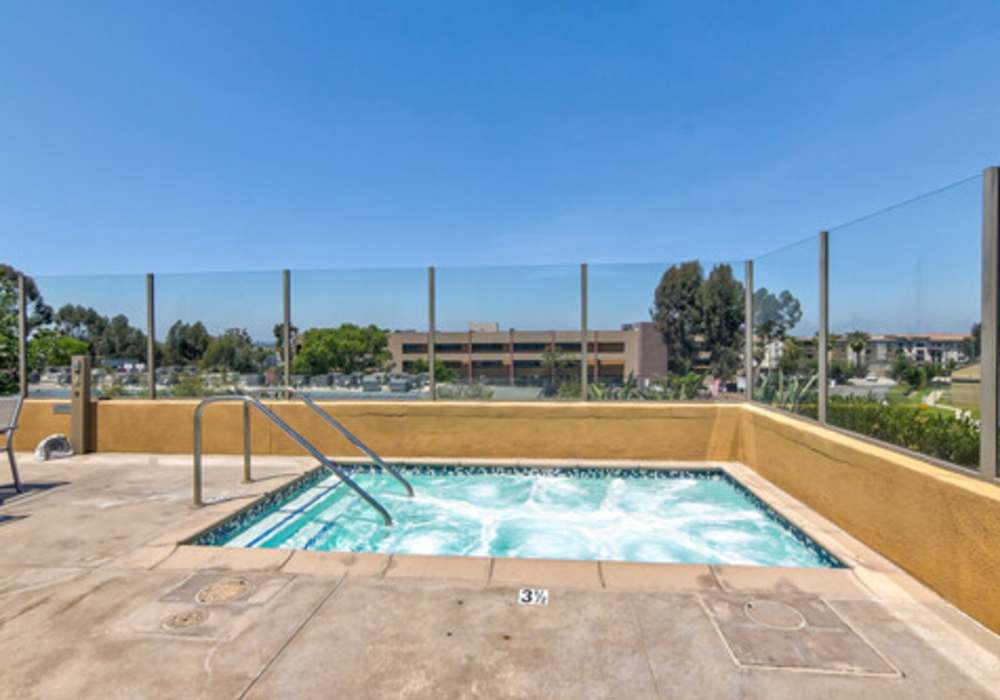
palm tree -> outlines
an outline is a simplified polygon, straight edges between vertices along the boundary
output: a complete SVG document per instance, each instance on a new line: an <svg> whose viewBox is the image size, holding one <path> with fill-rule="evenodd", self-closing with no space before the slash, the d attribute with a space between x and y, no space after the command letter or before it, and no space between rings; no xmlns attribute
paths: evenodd
<svg viewBox="0 0 1000 700"><path fill-rule="evenodd" d="M848 334L847 339L848 346L854 354L856 367L862 366L862 353L867 346L870 340L870 335L862 331L855 331Z"/></svg>

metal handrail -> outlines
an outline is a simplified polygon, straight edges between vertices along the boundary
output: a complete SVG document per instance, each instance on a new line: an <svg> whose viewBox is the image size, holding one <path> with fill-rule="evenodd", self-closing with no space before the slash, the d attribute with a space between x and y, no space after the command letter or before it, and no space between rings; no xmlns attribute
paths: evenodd
<svg viewBox="0 0 1000 700"><path fill-rule="evenodd" d="M414 497L414 490L412 486L401 474L398 470L385 462L371 449L352 433L342 424L321 407L309 396L300 390L290 386L283 387L269 387L250 391L251 394L284 393L299 399L328 424L337 430L350 442L373 461L380 468L394 477L403 485L410 497Z"/></svg>
<svg viewBox="0 0 1000 700"><path fill-rule="evenodd" d="M202 482L202 419L205 408L214 403L239 401L243 403L244 411L244 477L249 480L250 452L249 427L249 406L253 405L268 419L328 469L335 474L383 517L386 525L391 526L393 522L390 514L382 505L335 464L257 398L249 395L222 395L208 397L202 400L196 408L194 416L193 501L195 506L204 506Z"/></svg>

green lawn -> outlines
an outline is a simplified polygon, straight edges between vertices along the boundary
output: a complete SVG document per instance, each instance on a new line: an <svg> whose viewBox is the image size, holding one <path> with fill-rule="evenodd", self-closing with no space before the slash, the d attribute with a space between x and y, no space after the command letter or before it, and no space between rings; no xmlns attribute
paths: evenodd
<svg viewBox="0 0 1000 700"><path fill-rule="evenodd" d="M889 390L886 395L886 399L889 403L897 405L907 405L915 408L921 406L926 395L932 391L931 389L920 389L914 390L907 384L901 383ZM950 416L954 415L954 411L938 406L927 406L926 410L933 413ZM942 401L938 403L944 405L948 405L946 401Z"/></svg>

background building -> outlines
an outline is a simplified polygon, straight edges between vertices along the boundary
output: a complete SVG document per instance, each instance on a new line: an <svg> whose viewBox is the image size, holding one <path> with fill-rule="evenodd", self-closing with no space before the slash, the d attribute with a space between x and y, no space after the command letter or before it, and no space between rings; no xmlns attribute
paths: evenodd
<svg viewBox="0 0 1000 700"><path fill-rule="evenodd" d="M951 361L961 365L969 360L965 353L967 344L971 338L970 334L956 333L926 333L924 334L872 334L867 347L867 362L876 364L891 363L897 355L903 354L909 359L916 362L928 362L936 364L946 364Z"/></svg>
<svg viewBox="0 0 1000 700"><path fill-rule="evenodd" d="M551 376L556 364L562 373L579 372L581 359L581 335L579 330L528 331L512 329L501 331L496 324L473 323L467 332L436 332L435 358L457 373L462 380L494 384L540 384ZM650 321L623 325L620 330L593 330L588 333L587 363L589 375L594 382L618 383L633 374L639 380L665 376L667 366L667 351L661 335ZM389 334L389 347L395 372L410 373L417 359L428 360L428 332L396 331Z"/></svg>

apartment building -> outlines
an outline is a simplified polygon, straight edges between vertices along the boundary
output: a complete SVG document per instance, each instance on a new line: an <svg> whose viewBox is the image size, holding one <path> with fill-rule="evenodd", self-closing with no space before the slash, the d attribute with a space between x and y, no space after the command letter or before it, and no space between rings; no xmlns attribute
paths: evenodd
<svg viewBox="0 0 1000 700"><path fill-rule="evenodd" d="M860 358L864 365L876 371L886 371L898 355L902 355L915 362L923 363L946 364L952 361L959 365L969 363L968 344L972 339L971 335L960 333L926 333L920 334L874 333L869 336ZM846 333L833 336L830 355L832 359L841 359L854 366L859 359L849 346ZM765 368L776 368L784 352L784 340L775 340L766 344L763 364ZM815 360L817 356L816 336L802 336L794 338L807 360Z"/></svg>
<svg viewBox="0 0 1000 700"><path fill-rule="evenodd" d="M513 329L501 330L496 323L473 323L467 331L437 331L435 346L436 359L455 372L464 380L489 384L534 385L544 383L552 374L551 363L546 363L546 357L557 357L564 373L579 375L581 358L581 334L579 330L530 331ZM587 334L587 368L592 381L619 383L631 374L640 379L649 379L666 375L667 353L662 337L651 322L624 324L620 330L592 330ZM410 373L417 359L428 360L428 333L415 331L394 331L389 334L389 347L395 372Z"/></svg>
<svg viewBox="0 0 1000 700"><path fill-rule="evenodd" d="M938 364L946 364L952 361L961 364L969 361L967 354L967 343L971 338L970 334L956 333L927 333L923 334L872 334L865 354L867 362L877 364L890 363L901 353L911 360L918 362L926 362Z"/></svg>

